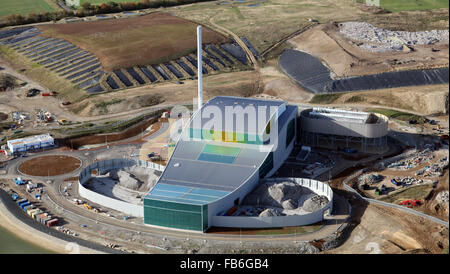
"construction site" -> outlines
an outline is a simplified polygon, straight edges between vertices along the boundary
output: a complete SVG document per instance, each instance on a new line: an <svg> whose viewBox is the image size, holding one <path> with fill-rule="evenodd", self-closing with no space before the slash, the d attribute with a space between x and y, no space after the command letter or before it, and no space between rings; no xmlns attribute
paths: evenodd
<svg viewBox="0 0 450 274"><path fill-rule="evenodd" d="M448 18L441 17L449 8L426 11L376 12L350 0L338 5L331 1L243 1L215 1L139 11L132 14L111 14L0 29L0 81L0 133L0 200L11 218L25 222L17 232L24 237L39 230L48 241L77 242L86 253L213 253L308 253L370 253L367 247L376 245L378 254L448 253L449 241L448 218L448 145L448 68L449 46ZM409 16L429 19L405 25L402 20ZM50 246L57 254L66 252L56 244Z"/></svg>

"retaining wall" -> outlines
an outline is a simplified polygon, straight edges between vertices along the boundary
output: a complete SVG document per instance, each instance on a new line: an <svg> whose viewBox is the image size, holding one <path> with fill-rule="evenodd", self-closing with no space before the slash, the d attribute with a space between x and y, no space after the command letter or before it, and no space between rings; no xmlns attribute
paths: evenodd
<svg viewBox="0 0 450 274"><path fill-rule="evenodd" d="M273 178L271 179L266 179L265 182L279 182L292 181L311 190L317 194L326 196L329 200L328 204L319 210L308 214L287 216L264 217L236 216L212 216L211 219L212 226L223 227L259 228L295 226L314 224L323 220L324 215L326 211L332 212L333 208L333 191L328 185L316 180L301 178Z"/></svg>
<svg viewBox="0 0 450 274"><path fill-rule="evenodd" d="M107 160L96 162L83 169L78 178L78 191L80 196L92 202L124 213L131 216L139 217L143 217L144 215L143 205L138 205L109 197L98 193L83 186L85 184L91 179L93 170L97 170L97 174L103 174L109 171L109 170L125 168L137 165L138 166L161 171L164 170L164 166L149 162L139 160L137 161L129 159L110 159Z"/></svg>

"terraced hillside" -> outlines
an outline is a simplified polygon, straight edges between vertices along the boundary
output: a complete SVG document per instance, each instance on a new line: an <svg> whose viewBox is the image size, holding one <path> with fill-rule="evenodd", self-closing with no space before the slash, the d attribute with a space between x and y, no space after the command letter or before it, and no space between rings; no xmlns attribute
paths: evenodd
<svg viewBox="0 0 450 274"><path fill-rule="evenodd" d="M24 27L0 32L0 45L5 45L30 60L35 64L50 70L55 77L59 77L69 81L73 85L92 93L129 88L159 82L192 79L196 77L197 68L196 49L196 24L164 13L157 13L136 18L122 19L113 19L101 21L64 24L53 24L36 27ZM207 75L222 72L248 69L249 65L245 52L235 43L230 39L204 27L203 36L204 45L203 60L203 73ZM178 30L173 34L174 29Z"/></svg>

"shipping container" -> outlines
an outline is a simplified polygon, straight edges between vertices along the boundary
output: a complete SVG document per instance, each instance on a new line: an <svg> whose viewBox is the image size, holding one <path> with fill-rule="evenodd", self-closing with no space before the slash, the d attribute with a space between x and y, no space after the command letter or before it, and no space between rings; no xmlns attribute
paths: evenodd
<svg viewBox="0 0 450 274"><path fill-rule="evenodd" d="M35 219L37 218L37 216L43 213L42 210L38 209L36 210L38 211L33 212L31 215L32 218Z"/></svg>
<svg viewBox="0 0 450 274"><path fill-rule="evenodd" d="M37 214L36 220L40 222L41 222L42 219L47 217L48 214L47 213L43 213L38 215Z"/></svg>
<svg viewBox="0 0 450 274"><path fill-rule="evenodd" d="M19 207L21 203L28 201L27 199L21 199L17 201L17 205L19 205Z"/></svg>
<svg viewBox="0 0 450 274"><path fill-rule="evenodd" d="M27 210L30 209L34 209L34 207L31 203L30 205L24 206L23 210L26 214L27 212Z"/></svg>
<svg viewBox="0 0 450 274"><path fill-rule="evenodd" d="M47 227L50 227L56 225L58 223L58 219L57 218L53 218L55 219L52 219L46 223Z"/></svg>
<svg viewBox="0 0 450 274"><path fill-rule="evenodd" d="M50 93L42 93L42 96L50 96Z"/></svg>
<svg viewBox="0 0 450 274"><path fill-rule="evenodd" d="M47 216L45 219L41 219L41 223L45 225L47 221L51 220L53 218L51 216Z"/></svg>
<svg viewBox="0 0 450 274"><path fill-rule="evenodd" d="M39 209L34 208L32 209L29 208L27 211L27 214L30 216L32 216L32 212L33 213Z"/></svg>
<svg viewBox="0 0 450 274"><path fill-rule="evenodd" d="M31 205L31 202L27 201L27 202L22 203L19 205L21 209L24 209L25 206Z"/></svg>

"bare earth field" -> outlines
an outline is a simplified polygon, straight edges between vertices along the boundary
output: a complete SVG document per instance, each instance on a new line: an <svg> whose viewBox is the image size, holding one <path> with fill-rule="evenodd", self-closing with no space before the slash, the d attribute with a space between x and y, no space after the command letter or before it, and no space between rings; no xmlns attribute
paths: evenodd
<svg viewBox="0 0 450 274"><path fill-rule="evenodd" d="M26 174L34 176L53 176L68 173L75 170L81 166L81 161L78 159L70 156L58 155L50 155L48 156L37 157L26 161L19 166L19 171Z"/></svg>
<svg viewBox="0 0 450 274"><path fill-rule="evenodd" d="M365 91L354 92L338 94L333 94L335 97L330 97L330 101L325 103L327 104L347 106L353 105L364 106L384 106L382 107L401 109L414 112L424 115L429 115L443 113L448 113L448 104L449 92L448 94L449 84L445 84L443 85L417 86L413 87L404 87L389 89L385 89Z"/></svg>
<svg viewBox="0 0 450 274"><path fill-rule="evenodd" d="M369 205L365 210L360 220L355 220L360 223L351 233L350 237L343 245L325 253L340 254L365 254L369 253L380 254L431 253L436 254L443 253L449 244L448 239L449 233L449 229L435 223L427 221L420 217L405 213L395 209L391 209L374 205Z"/></svg>
<svg viewBox="0 0 450 274"><path fill-rule="evenodd" d="M86 22L78 22L67 24L49 24L37 26L43 31L44 36L56 37L64 39L92 53L98 57L104 69L108 71L118 68L132 67L138 65L156 64L174 59L195 51L196 43L196 23L164 13L159 12L133 18L105 20ZM207 28L203 28L203 43L222 44L231 40Z"/></svg>
<svg viewBox="0 0 450 274"><path fill-rule="evenodd" d="M339 26L334 24L326 24L315 27L288 41L295 48L309 53L322 60L335 73L337 77L343 77L374 74L391 71L401 70L431 68L442 67L448 67L449 63L449 45L441 43L433 45L420 45L414 46L414 51L408 52L396 51L392 51L380 53L374 53L360 48L352 41L339 33Z"/></svg>

